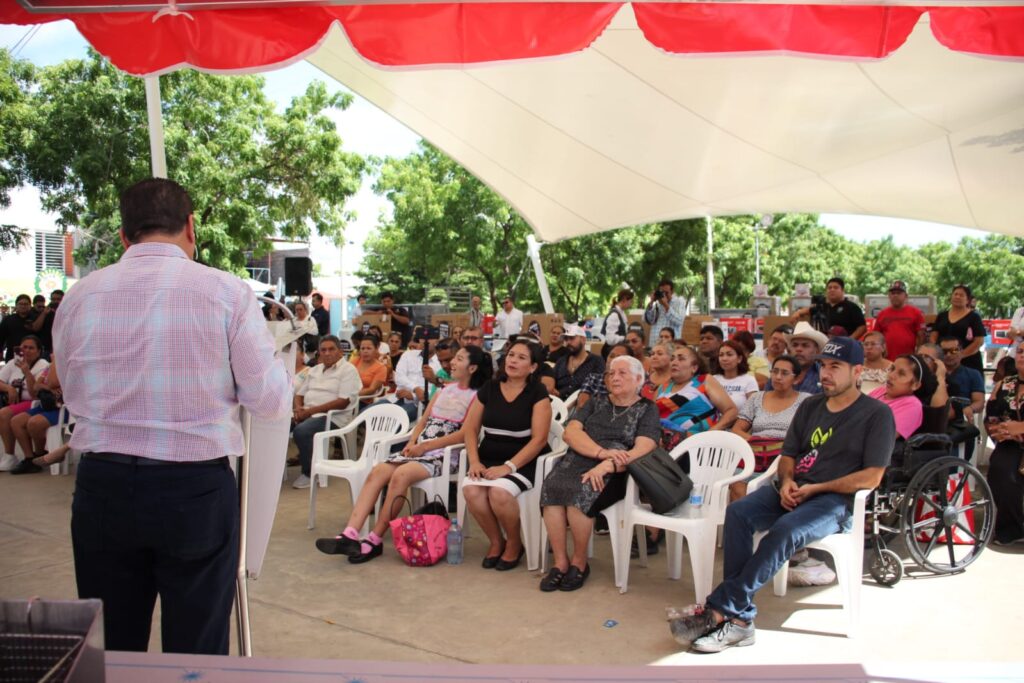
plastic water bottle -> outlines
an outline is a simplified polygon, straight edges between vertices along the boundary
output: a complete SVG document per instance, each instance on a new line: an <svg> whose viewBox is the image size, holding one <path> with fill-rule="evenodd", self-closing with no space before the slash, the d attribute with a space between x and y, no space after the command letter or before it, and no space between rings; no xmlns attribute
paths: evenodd
<svg viewBox="0 0 1024 683"><path fill-rule="evenodd" d="M692 490L689 501L690 505L690 517L701 517L701 509L703 501L701 493L696 488Z"/></svg>
<svg viewBox="0 0 1024 683"><path fill-rule="evenodd" d="M453 565L461 564L463 560L463 535L457 521L453 521L447 534L447 563Z"/></svg>

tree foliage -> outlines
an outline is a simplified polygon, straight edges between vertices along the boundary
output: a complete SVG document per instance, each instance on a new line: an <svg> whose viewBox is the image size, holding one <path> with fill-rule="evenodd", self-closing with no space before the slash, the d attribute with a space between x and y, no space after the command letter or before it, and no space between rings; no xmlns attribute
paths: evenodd
<svg viewBox="0 0 1024 683"><path fill-rule="evenodd" d="M279 114L264 93L261 76L213 76L190 70L182 70L160 78L168 175L188 189L194 201L200 258L209 265L242 273L247 251L266 253L274 236L304 240L313 231L339 240L350 216L344 209L345 201L357 191L366 161L345 150L327 109L348 107L352 96L328 93L323 83L315 82ZM120 190L151 173L144 82L118 70L92 50L87 58L70 60L36 71L34 85L22 88L22 95L34 110L34 120L25 125L24 178L41 190L44 208L57 214L60 227L79 229L84 238L77 257L82 261L105 265L121 256L117 203Z"/></svg>

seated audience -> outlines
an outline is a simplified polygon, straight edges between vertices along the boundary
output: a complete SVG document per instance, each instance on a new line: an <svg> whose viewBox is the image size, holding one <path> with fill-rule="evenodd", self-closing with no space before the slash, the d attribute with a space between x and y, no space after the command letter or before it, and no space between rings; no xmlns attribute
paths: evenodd
<svg viewBox="0 0 1024 683"><path fill-rule="evenodd" d="M649 360L650 361L647 380L641 390L641 395L652 401L656 400L658 388L670 381L671 371L671 362L676 346L670 342L660 342L651 349Z"/></svg>
<svg viewBox="0 0 1024 683"><path fill-rule="evenodd" d="M560 324L554 324L551 328L548 346L545 347L544 361L553 365L557 363L562 358L570 353L564 342L565 327Z"/></svg>
<svg viewBox="0 0 1024 683"><path fill-rule="evenodd" d="M369 328L369 334L373 335L378 341L378 349L381 361L386 363L391 353L391 346L385 341L385 337L381 328L376 325L374 325Z"/></svg>
<svg viewBox="0 0 1024 683"><path fill-rule="evenodd" d="M356 501L343 531L337 537L317 539L316 548L327 554L344 554L352 564L366 563L383 553L383 537L388 529L395 499L406 494L412 484L429 478L454 474L458 472L458 454L453 452L450 472L442 472L443 448L471 439L464 431L465 418L476 397L477 390L490 379L491 367L485 359L481 348L468 347L457 352L451 362L452 381L434 396L412 433L409 442L400 453L392 454L373 468ZM372 530L365 539L359 540L359 530L373 511L376 501L386 486L387 492Z"/></svg>
<svg viewBox="0 0 1024 683"><path fill-rule="evenodd" d="M738 416L736 407L720 384L711 376L705 372L701 355L689 346L680 346L675 348L670 366L670 380L658 387L655 399L662 425L662 446L669 451L690 435L711 430L727 430Z"/></svg>
<svg viewBox="0 0 1024 683"><path fill-rule="evenodd" d="M794 329L789 344L792 355L796 357L800 364L802 370L795 383L795 388L802 393L818 394L822 391L819 381L819 371L816 357L821 352L829 338L806 322L800 322ZM766 389L772 389L772 380L770 379L766 385Z"/></svg>
<svg viewBox="0 0 1024 683"><path fill-rule="evenodd" d="M769 362L763 357L756 354L756 342L753 335L748 331L744 330L740 330L733 335L732 339L743 347L746 355L747 363L749 369L748 372L756 381L759 389L763 389L770 376L770 371Z"/></svg>
<svg viewBox="0 0 1024 683"><path fill-rule="evenodd" d="M588 377L580 391L576 404L577 409L583 406L591 399L596 397L607 396L608 392L606 380L607 376L607 369L606 372L601 374L594 373ZM624 356L632 357L628 345L624 343L620 343L611 345L607 355L606 368L612 359Z"/></svg>
<svg viewBox="0 0 1024 683"><path fill-rule="evenodd" d="M347 408L358 396L362 383L358 372L352 365L343 359L339 339L331 334L321 338L319 349L319 364L310 369L303 383L297 390L293 400L293 437L298 448L301 473L292 483L293 488L309 488L313 442L315 434L332 428L326 421L327 411ZM376 355L376 342L369 339L364 343L372 356Z"/></svg>
<svg viewBox="0 0 1024 683"><path fill-rule="evenodd" d="M646 372L650 372L649 360L644 335L642 330L629 330L626 335L626 343L629 348L631 356L640 360L643 365ZM666 336L671 337L671 329L667 328L661 328L666 331Z"/></svg>
<svg viewBox="0 0 1024 683"><path fill-rule="evenodd" d="M4 450L0 458L0 471L11 471L20 463L15 453L15 437L11 424L12 418L30 410L40 388L45 386L45 374L48 370L50 364L41 357L42 351L39 338L30 334L22 337L20 343L17 347L20 357L16 356L0 369L0 391L4 396L3 407L0 411L0 436ZM31 448L23 454L30 461L34 454Z"/></svg>
<svg viewBox="0 0 1024 683"><path fill-rule="evenodd" d="M770 366L778 356L789 354L789 341L793 331L793 327L787 324L783 324L777 326L765 339L763 349L756 354L762 356Z"/></svg>
<svg viewBox="0 0 1024 683"><path fill-rule="evenodd" d="M402 348L402 335L397 332L392 332L387 336L388 352L388 362L392 371L396 371L399 363L404 352Z"/></svg>
<svg viewBox="0 0 1024 683"><path fill-rule="evenodd" d="M714 375L720 373L720 368L718 365L718 354L724 339L724 333L722 329L715 325L704 325L700 331L700 339L698 349L701 355L704 359L704 364L709 368L709 372Z"/></svg>
<svg viewBox="0 0 1024 683"><path fill-rule="evenodd" d="M858 392L857 385L863 361L863 348L853 339L836 336L822 349L820 377L824 393L804 399L786 435L778 466L778 486L765 486L727 506L723 538L724 556L723 580L707 597L705 605L693 605L692 615L670 620L670 631L677 642L698 652L713 653L735 646L755 644L756 592L798 551L810 543L850 527L851 521L852 496L857 490L877 488L891 457L896 435L891 412L879 402ZM754 535L768 531L754 553Z"/></svg>
<svg viewBox="0 0 1024 683"><path fill-rule="evenodd" d="M319 334L310 334L302 336L301 340L302 356L307 359L306 354L314 354L318 347ZM309 308L305 302L300 299L296 299L291 305L291 309L297 322L303 322L310 318Z"/></svg>
<svg viewBox="0 0 1024 683"><path fill-rule="evenodd" d="M47 454L45 449L47 432L50 427L58 425L62 393L56 370L55 359L51 358L50 365L42 374L36 385L36 400L27 411L13 416L10 421L11 429L17 442L26 456L10 471L12 475L41 472L45 466L63 460L63 454Z"/></svg>
<svg viewBox="0 0 1024 683"><path fill-rule="evenodd" d="M860 389L862 393L869 394L879 387L885 385L892 362L886 356L885 336L880 332L873 331L865 334L861 341L865 356L864 369L861 375L861 384Z"/></svg>
<svg viewBox="0 0 1024 683"><path fill-rule="evenodd" d="M674 343L675 341L673 331L669 328L663 328L659 331L657 341L660 343Z"/></svg>
<svg viewBox="0 0 1024 683"><path fill-rule="evenodd" d="M569 448L544 481L540 502L553 553L553 567L540 583L540 591L572 591L581 587L590 573L587 550L595 518L600 512L623 498L626 484L626 464L654 450L660 437L659 413L653 403L638 394L645 378L642 365L634 358L626 354L610 358L607 373L607 393L594 398L577 411L566 427L564 439ZM567 551L566 524L573 538L573 554L570 560Z"/></svg>
<svg viewBox="0 0 1024 683"><path fill-rule="evenodd" d="M784 355L776 358L772 366L773 389L754 394L742 407L731 431L747 440L755 454L755 467L753 477L767 470L781 451L782 442L799 406L810 395L795 390L794 381L801 371L800 363L794 356ZM730 485L730 498L735 501L746 494L748 480Z"/></svg>
<svg viewBox="0 0 1024 683"><path fill-rule="evenodd" d="M362 387L359 392L362 409L371 405L387 381L388 367L380 360L379 343L378 338L371 334L366 334L360 342L358 349L358 358L353 364L359 375L362 383Z"/></svg>
<svg viewBox="0 0 1024 683"><path fill-rule="evenodd" d="M714 379L723 387L735 405L737 409L741 409L749 397L758 391L758 385L756 379L750 375L745 349L739 342L732 340L724 341L720 348L718 357L720 372L714 375Z"/></svg>
<svg viewBox="0 0 1024 683"><path fill-rule="evenodd" d="M944 355L939 344L925 343L918 348L918 355L925 363L929 371L935 376L936 386L931 398L930 404L925 404L925 425L929 424L928 415L928 408L948 410L949 404L948 384L946 376L946 368L943 361ZM935 432L945 432L945 427L943 427ZM941 423L945 426L948 415Z"/></svg>
<svg viewBox="0 0 1024 683"><path fill-rule="evenodd" d="M459 344L451 338L446 338L437 341L434 347L434 352L428 364L422 367L423 376L430 385L428 399L433 397L436 391L452 381L451 372L451 363L460 348Z"/></svg>
<svg viewBox="0 0 1024 683"><path fill-rule="evenodd" d="M515 340L508 349L503 366L496 378L482 386L466 420L465 437L468 472L462 486L468 508L490 543L481 566L507 572L518 566L524 552L520 531L518 495L533 488L536 457L549 451L548 438L552 417L549 394L533 374L540 363L541 348L524 340ZM478 444L476 435L482 432L483 440Z"/></svg>
<svg viewBox="0 0 1024 683"><path fill-rule="evenodd" d="M974 369L980 373L984 372L982 354L985 337L987 333L980 315L970 307L972 296L971 288L966 285L958 284L952 289L949 309L939 313L931 327L930 339L931 343L937 343L943 338L952 337L957 339L961 348L961 365Z"/></svg>
<svg viewBox="0 0 1024 683"><path fill-rule="evenodd" d="M593 373L604 374L604 360L598 355L591 353L587 350L586 333L582 326L571 324L566 327L564 337L568 354L559 359L554 368L555 390L552 394L563 398L567 398L576 391L581 389L587 377Z"/></svg>
<svg viewBox="0 0 1024 683"><path fill-rule="evenodd" d="M961 364L961 349L959 340L954 337L943 337L939 342L946 371L946 379L950 398L961 399L961 402L953 402L950 409L950 422L972 425L976 414L980 414L984 407L985 399L984 379L979 371ZM970 438L963 442L965 446L964 458L970 460L973 455L975 439Z"/></svg>
<svg viewBox="0 0 1024 683"><path fill-rule="evenodd" d="M996 508L995 530L992 542L997 545L1024 544L1024 446L1024 387L1024 342L1019 342L1014 346L1015 356L1015 370L996 384L986 407L985 427L996 446L990 456L987 478Z"/></svg>
<svg viewBox="0 0 1024 683"><path fill-rule="evenodd" d="M427 383L424 374L423 350L411 348L401 355L394 374L395 389L395 404L404 409L409 416L410 422L414 422L417 418L419 406L425 399L424 388ZM429 358L429 362L432 367L436 362L436 356ZM387 399L381 399L377 404L390 403ZM414 341L410 346L419 346ZM435 370L439 370L441 366L437 365Z"/></svg>
<svg viewBox="0 0 1024 683"><path fill-rule="evenodd" d="M465 328L456 325L452 327L449 336L449 338L457 342L460 340Z"/></svg>
<svg viewBox="0 0 1024 683"><path fill-rule="evenodd" d="M923 405L927 405L936 386L935 376L931 374L922 358L914 355L897 356L890 370L886 384L873 390L869 395L888 405L893 414L897 435L904 439L909 439L921 426L923 419Z"/></svg>

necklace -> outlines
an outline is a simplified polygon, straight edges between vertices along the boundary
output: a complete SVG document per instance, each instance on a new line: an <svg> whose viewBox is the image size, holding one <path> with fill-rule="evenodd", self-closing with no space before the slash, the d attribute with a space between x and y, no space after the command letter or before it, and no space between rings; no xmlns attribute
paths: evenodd
<svg viewBox="0 0 1024 683"><path fill-rule="evenodd" d="M611 421L613 422L617 420L629 412L630 408L636 403L635 401L626 406L622 407L622 411L619 413L616 409L620 407L612 403L610 403L612 411L612 416Z"/></svg>

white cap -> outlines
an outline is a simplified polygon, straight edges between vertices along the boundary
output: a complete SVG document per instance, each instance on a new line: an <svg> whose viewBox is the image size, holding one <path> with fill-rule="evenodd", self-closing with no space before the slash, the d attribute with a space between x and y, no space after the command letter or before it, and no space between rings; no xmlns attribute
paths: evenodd
<svg viewBox="0 0 1024 683"><path fill-rule="evenodd" d="M562 335L564 337L575 337L579 336L586 337L587 333L583 327L577 324L567 324Z"/></svg>

